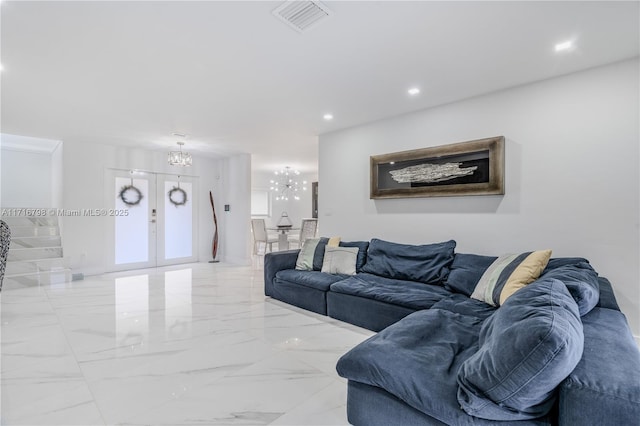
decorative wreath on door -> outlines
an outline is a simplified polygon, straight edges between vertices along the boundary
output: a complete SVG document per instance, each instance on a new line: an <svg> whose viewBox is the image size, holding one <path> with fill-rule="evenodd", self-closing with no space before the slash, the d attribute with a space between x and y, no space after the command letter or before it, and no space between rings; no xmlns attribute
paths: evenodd
<svg viewBox="0 0 640 426"><path fill-rule="evenodd" d="M135 206L139 204L143 197L143 196L140 190L132 184L123 186L119 194L119 198L123 201L122 202L129 206Z"/></svg>
<svg viewBox="0 0 640 426"><path fill-rule="evenodd" d="M169 201L176 207L184 205L187 203L187 194L184 190L179 187L173 187L168 193Z"/></svg>

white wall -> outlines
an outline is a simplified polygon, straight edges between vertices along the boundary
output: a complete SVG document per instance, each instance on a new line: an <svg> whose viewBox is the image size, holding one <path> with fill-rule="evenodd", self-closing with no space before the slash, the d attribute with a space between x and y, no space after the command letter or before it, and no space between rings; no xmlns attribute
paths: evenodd
<svg viewBox="0 0 640 426"><path fill-rule="evenodd" d="M229 204L229 211L224 211L224 205L215 208L218 216L223 216L226 223L226 231L221 236L221 244L225 247L223 259L228 262L247 265L251 264L250 219L251 191L251 156L247 153L224 159L222 163L223 168L224 184L223 194L224 204Z"/></svg>
<svg viewBox="0 0 640 426"><path fill-rule="evenodd" d="M52 206L52 189L51 185L52 169L52 157L50 153L20 151L11 149L3 149L1 162L2 182L2 207L28 207L43 208Z"/></svg>
<svg viewBox="0 0 640 426"><path fill-rule="evenodd" d="M233 179L224 176L223 160L211 159L194 155L193 166L187 169L176 168L167 164L165 152L119 147L83 142L65 141L64 146L63 209L92 209L105 207L104 181L106 168L137 169L161 173L182 173L198 177L198 256L200 261L211 261L211 245L213 234L212 214L209 199L209 190L213 192L221 235L233 234L246 231L233 229L225 220L222 210L223 204L227 202L222 195L226 190L223 184ZM107 218L99 217L79 217L63 217L64 232L63 237L65 256L69 257L72 268L88 275L105 272L107 267L105 249L107 245L106 222ZM219 258L225 258L225 245L221 243L218 254Z"/></svg>
<svg viewBox="0 0 640 426"><path fill-rule="evenodd" d="M1 133L0 138L0 152L5 154L0 163L0 187L6 190L6 196L0 205L4 207L60 207L62 202L62 154L63 150L62 141Z"/></svg>
<svg viewBox="0 0 640 426"><path fill-rule="evenodd" d="M639 63L636 59L446 105L321 136L319 145L320 215L324 235L339 235L347 239L368 239L375 237L406 243L424 243L454 239L458 242L457 251L493 255L516 251L551 248L554 256L580 256L588 258L599 273L612 281L618 301L636 335L640 334L639 165ZM506 141L506 195L494 196L369 200L369 156L483 138L504 134Z"/></svg>
<svg viewBox="0 0 640 426"><path fill-rule="evenodd" d="M63 144L61 141L51 154L51 202L50 207L58 208L62 207L63 199L63 173L64 167L63 148Z"/></svg>

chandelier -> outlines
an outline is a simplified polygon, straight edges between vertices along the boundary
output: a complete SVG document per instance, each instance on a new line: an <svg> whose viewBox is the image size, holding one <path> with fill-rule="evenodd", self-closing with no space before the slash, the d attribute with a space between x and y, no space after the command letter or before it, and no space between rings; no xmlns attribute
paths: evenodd
<svg viewBox="0 0 640 426"><path fill-rule="evenodd" d="M283 170L275 171L276 178L269 181L271 184L270 188L276 195L276 200L278 201L282 200L287 201L291 198L295 200L300 200L298 193L300 190L305 191L307 190L306 185L308 181L303 181L301 186L299 182L293 178L301 173L297 170L293 170L289 167L285 167Z"/></svg>
<svg viewBox="0 0 640 426"><path fill-rule="evenodd" d="M190 153L182 151L182 146L186 143L178 141L177 143L180 147L179 151L170 151L168 155L168 162L170 165L187 166L192 166L192 156Z"/></svg>

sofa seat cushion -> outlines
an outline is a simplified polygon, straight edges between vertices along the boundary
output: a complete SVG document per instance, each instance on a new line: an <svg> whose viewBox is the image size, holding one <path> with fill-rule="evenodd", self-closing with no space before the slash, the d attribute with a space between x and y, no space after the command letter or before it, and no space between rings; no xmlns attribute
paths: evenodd
<svg viewBox="0 0 640 426"><path fill-rule="evenodd" d="M338 361L337 368L339 375L353 381L381 388L417 410L446 424L465 425L474 424L474 418L467 415L460 407L456 398L457 387L456 376L462 362L476 352L478 335L482 320L472 316L462 315L442 309L428 309L411 314L355 347Z"/></svg>
<svg viewBox="0 0 640 426"><path fill-rule="evenodd" d="M347 279L337 282L331 286L331 291L341 293L372 299L417 310L429 308L436 302L450 295L448 291L442 287L438 286L409 281L381 277L376 275L364 273L360 273Z"/></svg>
<svg viewBox="0 0 640 426"><path fill-rule="evenodd" d="M468 297L461 294L455 294L455 293L435 303L430 309L443 309L451 312L475 317L482 320L486 319L494 313L497 308L480 301Z"/></svg>
<svg viewBox="0 0 640 426"><path fill-rule="evenodd" d="M291 269L277 271L274 284L277 286L279 283L284 282L300 285L322 291L328 291L331 285L336 282L343 280L348 276L344 275L323 273L319 271L303 271Z"/></svg>
<svg viewBox="0 0 640 426"><path fill-rule="evenodd" d="M477 352L462 364L458 374L459 391L458 400L463 409L470 415L491 420L512 421L537 418L546 415L551 409L555 400L555 390L576 366L582 355L584 342L583 329L577 305L562 282L553 278L537 281L517 291L489 318L485 321L480 331Z"/></svg>

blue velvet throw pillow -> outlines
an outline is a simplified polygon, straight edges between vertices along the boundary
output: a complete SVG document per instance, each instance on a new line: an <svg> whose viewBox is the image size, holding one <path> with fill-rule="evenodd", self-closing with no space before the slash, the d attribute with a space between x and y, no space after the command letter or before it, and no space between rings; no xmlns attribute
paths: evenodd
<svg viewBox="0 0 640 426"><path fill-rule="evenodd" d="M450 265L453 261L456 242L452 240L440 243L424 245L408 245L389 242L378 239L372 239L367 254L367 261L360 271L388 278L415 281L429 284L442 285L448 274Z"/></svg>
<svg viewBox="0 0 640 426"><path fill-rule="evenodd" d="M483 324L479 336L479 350L463 363L458 372L458 401L465 412L473 416L490 420L509 421L532 419L546 415L553 406L556 388L573 370L581 359L584 342L583 330L577 305L562 282L555 279L539 279L516 292Z"/></svg>
<svg viewBox="0 0 640 426"><path fill-rule="evenodd" d="M321 271L323 263L325 248L330 239L326 237L321 237L316 247L313 260L313 271Z"/></svg>
<svg viewBox="0 0 640 426"><path fill-rule="evenodd" d="M478 282L484 273L498 257L470 254L456 253L447 278L445 284L445 288L451 291L471 296Z"/></svg>

